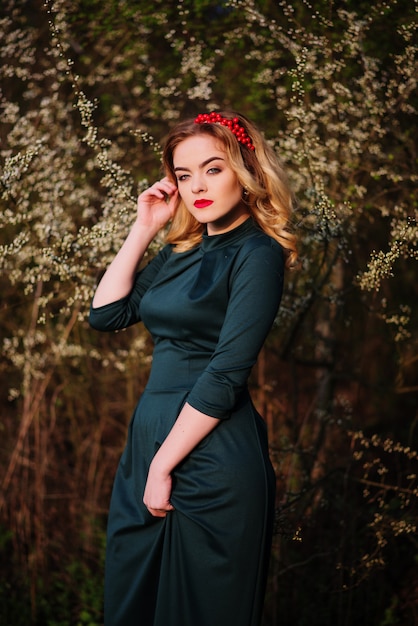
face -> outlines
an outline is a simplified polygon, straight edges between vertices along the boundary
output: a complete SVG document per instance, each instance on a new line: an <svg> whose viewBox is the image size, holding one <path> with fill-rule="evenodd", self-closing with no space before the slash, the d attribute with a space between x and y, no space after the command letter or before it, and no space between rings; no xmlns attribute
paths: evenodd
<svg viewBox="0 0 418 626"><path fill-rule="evenodd" d="M176 174L179 193L188 211L201 223L207 225L207 230L209 235L226 232L234 228L247 219L249 211L242 199L242 188L235 173L228 164L226 151L220 141L208 135L198 135L187 138L174 149L173 155L174 169Z"/></svg>

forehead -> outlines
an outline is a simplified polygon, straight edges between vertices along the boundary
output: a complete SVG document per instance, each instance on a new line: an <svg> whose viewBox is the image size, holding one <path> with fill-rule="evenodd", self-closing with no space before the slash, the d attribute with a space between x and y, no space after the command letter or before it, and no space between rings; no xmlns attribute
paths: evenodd
<svg viewBox="0 0 418 626"><path fill-rule="evenodd" d="M221 158L225 159L225 149L221 141L218 139L209 135L195 135L187 138L177 145L173 152L173 158L174 166L196 164L203 162L206 158L219 156Z"/></svg>

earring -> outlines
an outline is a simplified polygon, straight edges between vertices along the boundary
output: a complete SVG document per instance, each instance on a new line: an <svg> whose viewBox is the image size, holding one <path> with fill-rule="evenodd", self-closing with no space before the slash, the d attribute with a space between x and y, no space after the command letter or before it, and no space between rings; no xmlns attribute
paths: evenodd
<svg viewBox="0 0 418 626"><path fill-rule="evenodd" d="M248 197L249 193L248 189L244 187L243 192L243 197L246 199Z"/></svg>

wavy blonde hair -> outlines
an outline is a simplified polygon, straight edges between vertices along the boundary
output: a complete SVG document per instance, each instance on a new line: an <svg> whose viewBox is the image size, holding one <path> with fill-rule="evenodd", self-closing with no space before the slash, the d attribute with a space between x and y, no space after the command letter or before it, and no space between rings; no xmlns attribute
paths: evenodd
<svg viewBox="0 0 418 626"><path fill-rule="evenodd" d="M253 218L262 230L280 243L286 254L286 266L291 267L296 265L298 256L297 252L296 237L292 230L290 222L293 210L293 198L285 171L279 159L256 126L238 112L218 112L227 119L237 118L250 137L254 146L254 151L239 143L235 135L226 127L217 123L195 123L194 118L185 120L176 125L168 135L163 153L163 164L166 174L173 182L177 181L174 169L173 156L175 148L184 140L193 136L206 134L220 140L226 151L229 166L234 170L242 187L246 190L245 201ZM179 205L166 238L167 242L175 245L175 252L183 252L192 248L200 243L205 227L193 217L180 198Z"/></svg>

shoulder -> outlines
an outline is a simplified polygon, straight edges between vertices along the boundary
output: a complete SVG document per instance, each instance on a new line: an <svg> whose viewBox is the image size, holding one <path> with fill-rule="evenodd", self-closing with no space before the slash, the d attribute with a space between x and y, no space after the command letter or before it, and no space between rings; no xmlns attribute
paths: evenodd
<svg viewBox="0 0 418 626"><path fill-rule="evenodd" d="M283 256L283 249L281 245L273 238L257 227L254 227L253 231L247 239L243 244L243 249L248 252L255 250L262 249L271 249L275 253Z"/></svg>
<svg viewBox="0 0 418 626"><path fill-rule="evenodd" d="M238 254L238 259L241 264L248 265L252 263L259 263L263 266L269 265L276 270L284 271L284 252L282 246L273 238L256 226L255 225L248 237L244 240Z"/></svg>
<svg viewBox="0 0 418 626"><path fill-rule="evenodd" d="M253 232L243 241L235 257L230 276L230 288L242 289L247 288L255 290L259 297L263 294L281 294L284 278L285 263L283 249L277 241L258 228L254 228Z"/></svg>
<svg viewBox="0 0 418 626"><path fill-rule="evenodd" d="M159 251L157 256L165 260L169 258L172 255L174 246L173 244L165 244Z"/></svg>
<svg viewBox="0 0 418 626"><path fill-rule="evenodd" d="M167 263L172 253L172 246L168 244L159 249L159 251L154 254L150 252L150 258L145 259L138 271L135 280L135 287L139 289L142 292L148 288Z"/></svg>
<svg viewBox="0 0 418 626"><path fill-rule="evenodd" d="M144 267L151 265L161 265L165 263L169 258L172 254L173 250L173 244L165 244L153 253L151 253L151 257L145 263Z"/></svg>

